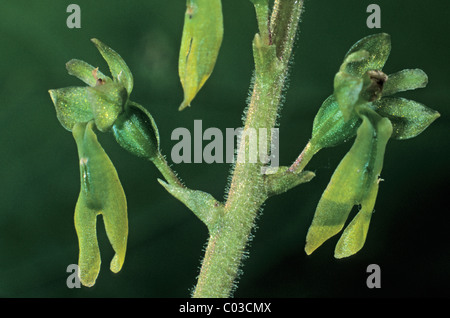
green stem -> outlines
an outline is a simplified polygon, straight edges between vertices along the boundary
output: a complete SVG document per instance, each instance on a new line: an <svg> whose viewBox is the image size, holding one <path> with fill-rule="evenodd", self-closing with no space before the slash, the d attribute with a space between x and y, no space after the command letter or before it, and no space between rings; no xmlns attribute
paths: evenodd
<svg viewBox="0 0 450 318"><path fill-rule="evenodd" d="M304 168L309 162L319 149L313 146L312 142L308 142L308 143L303 150L299 156L289 168L289 171L294 172L299 172L303 171Z"/></svg>
<svg viewBox="0 0 450 318"><path fill-rule="evenodd" d="M151 159L151 160L156 167L161 173L167 182L171 185L177 185L183 187L184 187L183 183L181 181L177 176L175 172L172 170L162 154L159 151L157 156Z"/></svg>
<svg viewBox="0 0 450 318"><path fill-rule="evenodd" d="M249 142L248 138L243 138L240 145L229 191L223 214L218 220L218 224L210 234L197 285L193 294L194 297L229 297L232 293L238 276L243 255L257 215L268 196L265 190L264 176L261 172L262 162L252 163L245 159L249 152ZM243 132L244 137L248 131L264 128L269 130L275 126L282 92L288 70L289 61L299 20L303 5L303 1L279 0L274 3L278 11L272 15L271 28L276 30L283 39L273 39L284 48L280 50L272 44L265 43L263 35L256 35L253 43L255 62L255 80L252 96L246 116ZM283 22L286 32L282 32L273 20ZM260 26L269 24L267 19L267 23L259 21ZM257 12L258 20L263 15ZM285 17L279 20L279 14Z"/></svg>
<svg viewBox="0 0 450 318"><path fill-rule="evenodd" d="M271 44L271 40L269 20L268 17L269 17L269 13L268 0L259 0L254 2L254 4L259 32L259 34L264 40L267 45Z"/></svg>

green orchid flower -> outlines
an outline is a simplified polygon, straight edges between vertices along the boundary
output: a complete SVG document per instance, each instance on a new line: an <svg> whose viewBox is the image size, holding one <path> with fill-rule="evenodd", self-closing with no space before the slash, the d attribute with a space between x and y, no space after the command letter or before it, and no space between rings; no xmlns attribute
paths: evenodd
<svg viewBox="0 0 450 318"><path fill-rule="evenodd" d="M48 90L55 107L58 119L63 127L73 133L78 149L80 170L81 188L75 211L75 223L79 244L79 277L82 284L89 287L94 285L100 270L100 254L97 240L96 227L97 216L102 214L107 236L116 253L109 268L116 273L121 270L125 258L128 233L127 204L125 195L114 166L97 139L95 131L106 132L111 131L119 144L132 154L152 160L159 155L159 137L157 127L150 113L142 106L129 100L133 87L133 77L130 70L120 55L97 39L92 39L93 42L109 66L112 78L105 75L84 61L73 59L66 64L69 74L77 77L89 86L83 87L70 87Z"/></svg>
<svg viewBox="0 0 450 318"><path fill-rule="evenodd" d="M113 78L107 77L96 68L83 61L74 59L65 64L70 75L76 76L88 85L87 87L70 87L52 90L49 91L51 97L55 106L58 118L63 127L70 131L76 123L85 122L94 120L96 127L103 132L109 131L117 118L124 110L133 87L133 78L130 70L123 60L117 53L97 39L91 39L108 64Z"/></svg>
<svg viewBox="0 0 450 318"><path fill-rule="evenodd" d="M312 135L310 143L315 152L321 149L338 145L354 137L358 128L361 123L361 119L356 112L357 108L364 105L370 107L382 116L390 119L393 125L393 133L392 138L401 140L415 137L425 130L433 121L439 117L439 113L418 102L398 97L390 97L396 93L425 87L428 82L427 74L419 69L407 69L387 76L382 70L387 60L391 50L391 43L389 34L382 33L368 36L360 40L352 46L344 58L344 61L334 79L334 93L325 100L319 110L314 120Z"/></svg>
<svg viewBox="0 0 450 318"><path fill-rule="evenodd" d="M335 258L341 258L351 256L359 251L364 245L377 195L386 145L390 138L401 140L415 137L425 130L438 117L439 113L417 102L397 97L389 97L399 92L425 87L428 81L426 74L420 69L409 69L387 76L382 70L390 53L391 47L390 36L383 33L365 37L356 43L345 56L344 61L334 79L334 93L325 100L315 118L310 146L314 153L323 148L335 146L357 135L352 147L340 163L333 175L319 202L311 225L307 234L305 250L309 255L327 240L341 231L354 205L360 205L360 210L344 231L335 248Z"/></svg>

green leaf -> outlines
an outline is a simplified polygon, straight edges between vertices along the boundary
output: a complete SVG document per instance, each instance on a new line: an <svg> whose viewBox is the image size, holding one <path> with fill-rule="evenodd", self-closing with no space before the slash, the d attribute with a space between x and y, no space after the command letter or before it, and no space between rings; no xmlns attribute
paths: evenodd
<svg viewBox="0 0 450 318"><path fill-rule="evenodd" d="M385 84L383 90L383 96L389 96L399 92L410 90L414 90L418 88L425 88L428 82L428 78L425 72L420 69L406 69L390 75L389 74L388 80Z"/></svg>
<svg viewBox="0 0 450 318"><path fill-rule="evenodd" d="M373 186L378 183L378 177L382 167L385 146L392 132L392 127L388 119L382 118L370 109L365 109L361 111L362 123L358 129L357 136L352 147L342 160L333 175L319 202L311 225L307 234L305 250L307 254L310 254L327 240L339 232L343 227L353 206L365 202L366 198L372 193Z"/></svg>
<svg viewBox="0 0 450 318"><path fill-rule="evenodd" d="M107 63L110 69L111 74L113 78L124 86L129 96L131 94L133 87L133 77L131 72L129 68L125 62L119 54L109 47L97 39L90 39L96 46L99 51Z"/></svg>
<svg viewBox="0 0 450 318"><path fill-rule="evenodd" d="M175 185L171 185L158 178L158 181L167 191L184 204L206 225L210 233L214 231L217 225L217 220L224 213L223 205L219 202L210 194L202 191L189 189L185 187Z"/></svg>
<svg viewBox="0 0 450 318"><path fill-rule="evenodd" d="M56 110L58 120L65 129L72 131L73 127L76 123L88 122L93 119L94 115L91 107L89 93L86 87L68 87L64 88L48 90Z"/></svg>
<svg viewBox="0 0 450 318"><path fill-rule="evenodd" d="M346 69L348 73L352 74L353 76L360 77L365 73L370 70L381 70L384 66L389 56L391 48L391 43L390 36L385 33L381 33L368 36L363 38L354 44L347 53L346 57L355 52L363 50L368 52L369 55L367 59L362 59L361 61L350 63Z"/></svg>
<svg viewBox="0 0 450 318"><path fill-rule="evenodd" d="M75 211L75 225L79 242L79 274L82 284L86 286L93 286L100 270L100 255L96 232L96 223L97 215L102 214L107 236L115 252L109 268L115 273L121 270L125 257L128 232L128 224L126 199L115 168L99 143L93 129L93 122L76 124L73 129L73 135L77 145L79 155L81 188Z"/></svg>
<svg viewBox="0 0 450 318"><path fill-rule="evenodd" d="M389 118L393 126L393 133L392 138L403 140L415 137L421 133L435 120L441 115L438 112L429 108L422 104L414 101L402 98L386 97L374 103L376 110L381 116Z"/></svg>
<svg viewBox="0 0 450 318"><path fill-rule="evenodd" d="M322 148L331 147L335 146L344 142L355 136L358 127L361 121L359 117L355 114L346 122L334 95L330 95L323 103L314 119L312 132L311 143L317 150L317 151Z"/></svg>
<svg viewBox="0 0 450 318"><path fill-rule="evenodd" d="M179 76L184 92L184 99L178 110L182 110L191 104L191 102L202 87L211 74L215 65L223 38L223 21L221 0L187 0L187 9L185 15L183 31L179 56Z"/></svg>
<svg viewBox="0 0 450 318"><path fill-rule="evenodd" d="M139 157L143 157L152 160L159 152L159 134L156 124L148 111L140 105L136 103L130 102L125 112L120 115L112 127L112 130L117 142L126 150Z"/></svg>
<svg viewBox="0 0 450 318"><path fill-rule="evenodd" d="M75 59L73 59L66 63L66 68L69 74L75 76L90 86L93 87L97 85L97 80L100 79L107 82L112 80L110 78L101 73L98 69L83 61ZM96 74L96 76L93 75Z"/></svg>

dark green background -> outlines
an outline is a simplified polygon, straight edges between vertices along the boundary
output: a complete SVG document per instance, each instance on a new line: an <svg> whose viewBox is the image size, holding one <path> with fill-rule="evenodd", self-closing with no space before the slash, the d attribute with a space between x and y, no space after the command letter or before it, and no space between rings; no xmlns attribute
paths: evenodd
<svg viewBox="0 0 450 318"><path fill-rule="evenodd" d="M165 192L155 179L161 176L152 165L123 151L107 133L98 137L117 169L127 196L129 212L129 239L126 261L121 272L115 275L108 270L113 254L100 219L98 230L103 263L96 285L92 288L70 289L66 287L66 266L77 262L78 246L73 221L73 212L79 189L78 157L73 137L57 121L47 89L84 84L66 73L65 63L74 57L106 70L106 65L89 39L97 37L120 53L134 73L135 83L132 99L150 110L159 126L163 151L168 155L175 142L170 140L171 131L179 126L192 130L194 119L203 119L203 127L241 127L252 71L251 41L256 30L254 12L249 0L223 0L225 32L223 44L214 73L193 103L193 107L182 112L176 111L183 97L177 73L177 61L186 1L121 1L1 0L0 5L0 181L0 297L186 297L195 283L207 237L206 228L189 210ZM303 251L305 237L317 203L334 169L351 143L320 152L308 166L318 175L313 181L268 201L259 220L235 297L362 297L449 296L450 273L448 188L449 104L449 7L446 1L364 1L308 0L302 21L280 119L280 163L287 166L294 160L308 140L314 115L322 102L332 91L332 81L345 53L354 42L371 33L386 32L392 35L392 53L384 69L387 74L406 68L422 68L429 76L428 88L402 94L439 111L442 115L427 131L415 139L401 142L393 140L388 143L379 194L367 241L363 250L352 258L335 261L333 252L338 236L331 239L309 257ZM230 166L225 164L180 164L173 167L189 187L207 191L222 200ZM382 11L382 29L374 30L366 28L366 9L369 3L379 3ZM81 6L82 29L66 28L67 6L74 2ZM373 263L380 265L382 288L375 290L366 288L367 266Z"/></svg>

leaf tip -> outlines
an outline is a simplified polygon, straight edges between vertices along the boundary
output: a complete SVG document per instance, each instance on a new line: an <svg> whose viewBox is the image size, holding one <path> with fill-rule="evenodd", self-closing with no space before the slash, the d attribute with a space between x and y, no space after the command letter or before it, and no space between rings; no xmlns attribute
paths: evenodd
<svg viewBox="0 0 450 318"><path fill-rule="evenodd" d="M49 89L48 92L53 102L55 102L54 95L55 97L55 90L53 89Z"/></svg>
<svg viewBox="0 0 450 318"><path fill-rule="evenodd" d="M181 111L185 109L186 108L191 106L190 103L191 102L185 99L181 104L182 105L180 105L178 110Z"/></svg>
<svg viewBox="0 0 450 318"><path fill-rule="evenodd" d="M170 192L169 190L171 187L170 185L161 179L159 178L157 178L157 180L166 190Z"/></svg>
<svg viewBox="0 0 450 318"><path fill-rule="evenodd" d="M310 255L315 251L317 247L310 246L312 245L308 242L307 242L304 249L306 254L309 255Z"/></svg>

